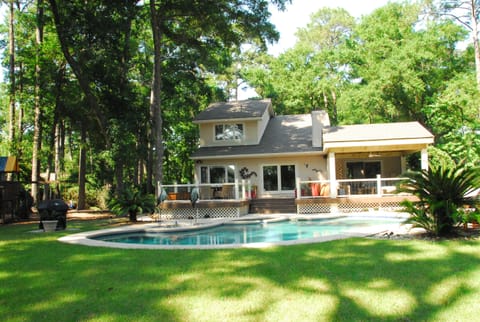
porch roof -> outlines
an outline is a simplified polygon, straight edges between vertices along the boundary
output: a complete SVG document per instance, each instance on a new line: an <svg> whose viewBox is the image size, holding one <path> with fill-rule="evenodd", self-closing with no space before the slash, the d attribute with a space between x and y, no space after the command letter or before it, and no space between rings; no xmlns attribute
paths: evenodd
<svg viewBox="0 0 480 322"><path fill-rule="evenodd" d="M397 123L365 124L330 127L324 129L323 135L324 149L332 151L348 151L391 150L391 151L400 150L411 151L420 149L434 142L434 136L427 129L417 122L399 122Z"/></svg>
<svg viewBox="0 0 480 322"><path fill-rule="evenodd" d="M295 115L277 116L271 118L259 144L255 145L240 145L209 147L201 147L192 155L192 159L210 159L230 157L258 157L260 154L265 156L272 155L278 156L285 155L312 154L322 154L322 148L317 148L312 146L312 132L311 134L312 119L310 114Z"/></svg>

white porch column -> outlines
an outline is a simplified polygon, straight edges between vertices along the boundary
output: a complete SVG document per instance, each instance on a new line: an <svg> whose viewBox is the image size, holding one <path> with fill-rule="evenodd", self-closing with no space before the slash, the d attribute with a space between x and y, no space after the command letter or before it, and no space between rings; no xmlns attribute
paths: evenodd
<svg viewBox="0 0 480 322"><path fill-rule="evenodd" d="M328 155L328 164L327 164L329 176L330 188L330 197L332 198L336 198L337 196L337 192L336 171L335 152L330 152Z"/></svg>
<svg viewBox="0 0 480 322"><path fill-rule="evenodd" d="M428 153L426 148L425 148L421 150L421 169L424 170L428 170Z"/></svg>
<svg viewBox="0 0 480 322"><path fill-rule="evenodd" d="M300 199L302 197L301 192L301 180L298 176L296 179L296 188L295 192L296 190L295 197L296 199Z"/></svg>
<svg viewBox="0 0 480 322"><path fill-rule="evenodd" d="M235 200L238 200L239 198L239 183L238 179L235 179L234 184L234 196Z"/></svg>

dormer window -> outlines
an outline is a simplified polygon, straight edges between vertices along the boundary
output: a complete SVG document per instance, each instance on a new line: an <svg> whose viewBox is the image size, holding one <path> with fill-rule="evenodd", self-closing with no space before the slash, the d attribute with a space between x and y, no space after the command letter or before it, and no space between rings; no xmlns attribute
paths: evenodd
<svg viewBox="0 0 480 322"><path fill-rule="evenodd" d="M215 140L218 141L231 141L242 140L244 137L244 131L243 124L218 124L216 125L215 126Z"/></svg>

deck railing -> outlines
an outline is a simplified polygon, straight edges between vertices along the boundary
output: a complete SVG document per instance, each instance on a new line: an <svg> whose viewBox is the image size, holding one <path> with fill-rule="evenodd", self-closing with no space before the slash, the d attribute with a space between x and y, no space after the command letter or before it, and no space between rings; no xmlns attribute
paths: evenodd
<svg viewBox="0 0 480 322"><path fill-rule="evenodd" d="M233 183L205 184L196 183L192 184L182 184L160 185L159 191L165 190L168 196L167 200L191 200L191 193L194 188L198 188L199 200L241 200L250 199L252 195L252 186L249 180L237 180Z"/></svg>
<svg viewBox="0 0 480 322"><path fill-rule="evenodd" d="M297 180L295 195L296 198L322 198L357 196L383 196L394 195L397 191L397 186L405 178L383 178L379 175L374 179L340 179L333 182L329 180ZM198 188L199 200L246 200L258 197L255 186L251 184L250 180L237 180L232 183L207 184L201 183L161 185L159 191L165 190L169 200L191 200L191 193L194 188Z"/></svg>
<svg viewBox="0 0 480 322"><path fill-rule="evenodd" d="M392 195L396 193L398 184L405 179L403 178L382 178L379 174L376 178L370 179L340 179L333 182L329 180L309 180L305 181L299 180L297 183L297 198L327 197L364 196L379 196ZM332 186L334 190L332 192Z"/></svg>

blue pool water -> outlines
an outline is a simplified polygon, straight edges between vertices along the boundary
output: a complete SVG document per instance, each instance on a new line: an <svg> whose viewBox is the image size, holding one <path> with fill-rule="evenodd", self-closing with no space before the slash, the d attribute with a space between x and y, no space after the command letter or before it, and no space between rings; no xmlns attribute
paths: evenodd
<svg viewBox="0 0 480 322"><path fill-rule="evenodd" d="M151 232L145 231L97 236L93 239L111 242L156 245L214 245L237 244L264 243L270 243L314 238L351 232L358 232L363 230L378 227L397 226L405 220L401 218L375 217L342 217L331 219L305 220L293 221L287 220L279 222L261 223L225 224L211 228L171 232Z"/></svg>

